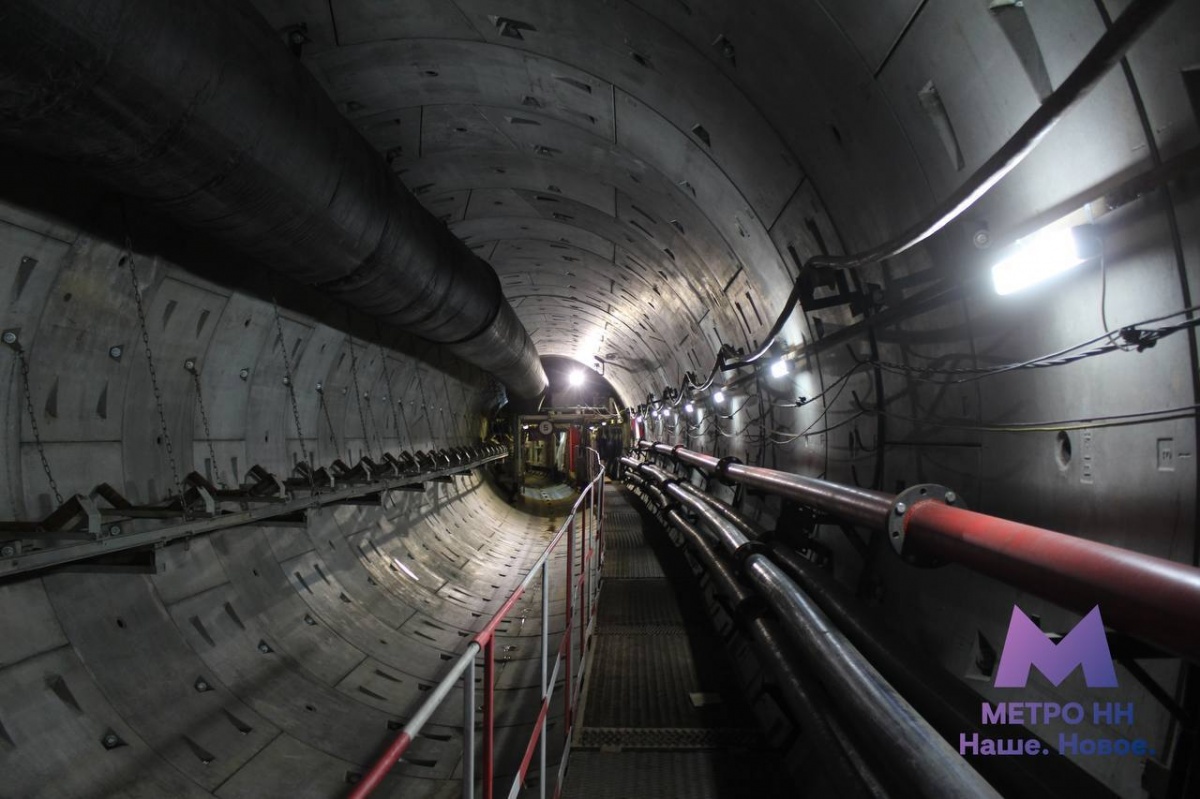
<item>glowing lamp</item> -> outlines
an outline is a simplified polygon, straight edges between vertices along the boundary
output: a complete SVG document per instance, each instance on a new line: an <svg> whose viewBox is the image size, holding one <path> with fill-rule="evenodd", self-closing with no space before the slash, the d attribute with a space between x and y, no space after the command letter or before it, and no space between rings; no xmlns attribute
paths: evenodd
<svg viewBox="0 0 1200 799"><path fill-rule="evenodd" d="M1090 226L1047 228L1016 242L1008 255L992 267L993 287L998 295L1007 295L1018 292L1075 268L1098 255L1098 240L1091 232Z"/></svg>

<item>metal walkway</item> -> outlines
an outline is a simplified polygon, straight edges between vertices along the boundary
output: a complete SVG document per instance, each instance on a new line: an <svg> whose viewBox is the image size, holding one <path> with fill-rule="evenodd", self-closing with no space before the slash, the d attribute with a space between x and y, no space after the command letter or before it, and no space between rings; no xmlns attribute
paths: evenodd
<svg viewBox="0 0 1200 799"><path fill-rule="evenodd" d="M767 750L763 738L737 687L729 657L706 612L700 590L684 558L652 518L631 504L626 490L610 485L606 490L604 579L583 704L563 794L568 799L700 799L776 795L770 780L781 771L776 754Z"/></svg>

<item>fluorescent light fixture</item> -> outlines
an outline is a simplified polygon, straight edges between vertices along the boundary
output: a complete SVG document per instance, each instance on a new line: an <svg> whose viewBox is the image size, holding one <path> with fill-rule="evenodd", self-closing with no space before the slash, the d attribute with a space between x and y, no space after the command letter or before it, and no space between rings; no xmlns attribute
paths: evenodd
<svg viewBox="0 0 1200 799"><path fill-rule="evenodd" d="M1091 226L1047 228L1016 242L1007 257L992 267L992 278L995 291L1000 295L1010 295L1077 267L1096 255L1095 238L1086 234Z"/></svg>
<svg viewBox="0 0 1200 799"><path fill-rule="evenodd" d="M419 581L419 577L407 566L398 559L394 557L392 557L393 562L398 568L415 581Z"/></svg>
<svg viewBox="0 0 1200 799"><path fill-rule="evenodd" d="M723 403L725 399L725 395L723 391L719 390L713 395L713 399L715 403Z"/></svg>
<svg viewBox="0 0 1200 799"><path fill-rule="evenodd" d="M584 381L584 373L580 370L573 370L569 375L569 385L572 387L578 387L583 385Z"/></svg>
<svg viewBox="0 0 1200 799"><path fill-rule="evenodd" d="M775 378L779 378L787 375L790 371L790 363L784 358L780 358L771 364L770 369L771 376Z"/></svg>

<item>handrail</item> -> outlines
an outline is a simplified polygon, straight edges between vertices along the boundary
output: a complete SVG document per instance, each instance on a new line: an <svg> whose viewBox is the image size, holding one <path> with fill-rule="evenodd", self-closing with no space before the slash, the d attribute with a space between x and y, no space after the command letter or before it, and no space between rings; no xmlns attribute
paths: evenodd
<svg viewBox="0 0 1200 799"><path fill-rule="evenodd" d="M942 486L918 485L892 495L717 458L681 447L640 440L638 449L666 456L729 480L785 497L870 529L886 532L895 550L907 560L926 559L953 561L1082 614L1101 603L1106 625L1200 663L1200 588L1200 569L1189 565L964 509L954 491Z"/></svg>
<svg viewBox="0 0 1200 799"><path fill-rule="evenodd" d="M589 465L596 472L574 503L562 524L518 586L476 634L460 656L392 742L348 795L348 799L363 799L370 796L405 753L427 722L443 703L458 680L463 679L464 696L463 753L463 798L474 799L475 735L474 665L480 652L484 655L482 787L483 799L494 799L495 643L497 628L537 576L541 578L541 676L542 698L536 722L508 796L516 797L523 785L535 751L540 750L540 799L546 799L546 744L547 718L560 666L565 666L567 698L565 705L564 739L566 743L554 793L557 798L573 730L573 712L579 698L583 677L583 659L596 609L600 568L603 560L604 470L598 451L588 448L592 458ZM549 669L549 558L565 538L567 544L565 594L566 599L565 628L553 668ZM576 610L580 611L583 633L580 637L580 661L577 673L573 674L572 647ZM580 522L583 551L578 576L574 567L576 520ZM576 593L581 601L576 605Z"/></svg>

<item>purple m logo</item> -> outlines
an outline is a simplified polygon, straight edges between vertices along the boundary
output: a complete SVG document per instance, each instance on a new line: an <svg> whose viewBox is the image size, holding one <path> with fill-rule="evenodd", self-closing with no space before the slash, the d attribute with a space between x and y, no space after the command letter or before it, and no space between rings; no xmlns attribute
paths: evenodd
<svg viewBox="0 0 1200 799"><path fill-rule="evenodd" d="M1052 683L1057 686L1078 666L1082 665L1085 682L1089 688L1117 687L1117 680L1098 605L1094 607L1057 645L1047 637L1020 608L1014 606L1009 628L996 674L995 687L1024 688L1029 678L1030 669L1035 666Z"/></svg>

